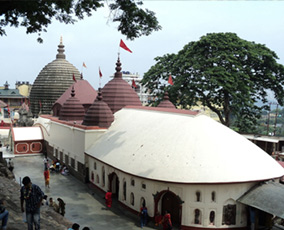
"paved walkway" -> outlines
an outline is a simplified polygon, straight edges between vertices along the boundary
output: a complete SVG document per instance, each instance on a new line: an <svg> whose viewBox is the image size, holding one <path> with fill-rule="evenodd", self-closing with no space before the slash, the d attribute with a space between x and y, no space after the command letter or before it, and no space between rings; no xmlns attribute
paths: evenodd
<svg viewBox="0 0 284 230"><path fill-rule="evenodd" d="M105 210L104 199L104 194L99 191L94 192L85 184L71 176L66 176L56 173L50 173L50 189L46 188L45 189L43 172L44 167L43 162L43 156L31 156L17 157L19 156L13 158L15 167L14 172L16 180L19 183L21 179L26 176L30 176L32 183L39 185L47 196L52 197L55 201L59 197L65 201L66 205L66 212L65 217L74 223L75 222L81 226L81 229L86 226L93 230L106 230L110 229L125 230L136 230L140 228L139 223L139 217L126 211L115 201L111 210ZM149 227L144 227L145 230L155 229L153 225Z"/></svg>

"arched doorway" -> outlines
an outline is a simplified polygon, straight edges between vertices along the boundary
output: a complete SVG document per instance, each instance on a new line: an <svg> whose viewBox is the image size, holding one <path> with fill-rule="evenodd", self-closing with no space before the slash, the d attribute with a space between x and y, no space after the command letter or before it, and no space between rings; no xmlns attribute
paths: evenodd
<svg viewBox="0 0 284 230"><path fill-rule="evenodd" d="M183 201L181 200L179 196L168 190L163 190L165 191L158 192L158 193L154 195L155 207L155 213L161 213L163 216L166 210L167 211L171 214L171 219L174 226L180 226L181 224L181 215L182 205Z"/></svg>
<svg viewBox="0 0 284 230"><path fill-rule="evenodd" d="M117 174L113 172L114 173L109 174L109 189L112 193L113 194L113 198L117 198L118 200L119 194L119 180Z"/></svg>
<svg viewBox="0 0 284 230"><path fill-rule="evenodd" d="M161 208L162 214L164 214L166 210L171 214L171 218L173 225L180 225L180 207L179 202L176 195L170 192L168 192L163 195L161 203Z"/></svg>

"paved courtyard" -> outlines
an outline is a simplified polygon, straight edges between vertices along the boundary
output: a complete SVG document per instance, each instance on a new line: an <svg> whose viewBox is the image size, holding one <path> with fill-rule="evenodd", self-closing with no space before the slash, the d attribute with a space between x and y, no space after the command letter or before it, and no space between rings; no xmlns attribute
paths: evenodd
<svg viewBox="0 0 284 230"><path fill-rule="evenodd" d="M118 203L114 201L113 207L109 210L106 209L104 203L104 194L101 192L96 190L95 192L83 183L71 176L64 176L58 173L50 173L50 189L44 187L44 183L43 168L44 170L43 160L43 156L18 156L13 158L15 167L14 172L16 180L19 183L22 178L26 176L30 176L32 183L39 185L47 196L52 197L55 201L59 197L65 201L66 205L66 212L65 217L71 221L80 224L81 229L86 226L93 230L119 229L128 230L134 230L140 228L139 223L139 217L123 209ZM149 226L143 228L145 229L154 229L153 222ZM9 157L13 157L13 155L9 156L9 152L4 151L4 156Z"/></svg>

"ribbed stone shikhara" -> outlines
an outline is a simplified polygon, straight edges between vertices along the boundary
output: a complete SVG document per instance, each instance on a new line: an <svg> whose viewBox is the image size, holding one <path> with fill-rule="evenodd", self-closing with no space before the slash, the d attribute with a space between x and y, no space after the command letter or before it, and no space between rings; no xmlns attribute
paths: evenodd
<svg viewBox="0 0 284 230"><path fill-rule="evenodd" d="M64 46L61 39L60 43L58 46L58 53L55 60L45 66L41 71L38 76L35 80L30 94L30 102L32 114L36 116L40 113L45 114L50 114L52 106L57 99L74 83L73 78L73 74L78 81L80 78L80 74L76 67L74 66L65 59ZM41 102L41 108L39 107Z"/></svg>
<svg viewBox="0 0 284 230"><path fill-rule="evenodd" d="M88 126L98 126L102 128L109 128L113 121L114 121L114 117L112 112L107 103L102 100L102 94L100 88L98 94L98 95L95 101L94 102L89 108L85 116L84 120L82 124Z"/></svg>
<svg viewBox="0 0 284 230"><path fill-rule="evenodd" d="M82 121L84 117L85 113L84 107L83 106L81 102L75 96L75 91L73 86L71 93L71 97L68 99L66 101L63 105L60 113L59 120L74 121Z"/></svg>
<svg viewBox="0 0 284 230"><path fill-rule="evenodd" d="M103 99L108 105L112 111L114 113L126 106L142 106L141 102L137 94L132 88L126 81L122 79L121 66L120 60L118 57L118 60L116 64L116 72L113 79L106 84L103 88L102 91Z"/></svg>
<svg viewBox="0 0 284 230"><path fill-rule="evenodd" d="M164 108L174 108L174 109L176 108L173 104L169 99L169 97L168 92L165 92L163 100L161 101L157 107Z"/></svg>

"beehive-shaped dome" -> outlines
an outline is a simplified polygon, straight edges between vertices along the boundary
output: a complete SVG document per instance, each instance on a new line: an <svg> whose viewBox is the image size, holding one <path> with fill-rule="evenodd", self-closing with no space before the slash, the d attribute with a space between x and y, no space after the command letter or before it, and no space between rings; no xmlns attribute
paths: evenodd
<svg viewBox="0 0 284 230"><path fill-rule="evenodd" d="M72 96L68 99L66 101L63 105L61 110L60 113L59 120L76 121L81 121L84 119L85 111L83 106L79 99L78 100L75 96L75 92L74 88L72 88L71 95Z"/></svg>
<svg viewBox="0 0 284 230"><path fill-rule="evenodd" d="M96 99L92 105L91 105L86 114L84 120L82 124L88 126L98 126L104 128L108 128L114 120L114 117L112 112L108 105L102 99L102 94L100 90L99 89L98 95Z"/></svg>
<svg viewBox="0 0 284 230"><path fill-rule="evenodd" d="M164 108L176 108L173 104L169 99L168 92L165 92L163 100L161 101L157 107Z"/></svg>
<svg viewBox="0 0 284 230"><path fill-rule="evenodd" d="M118 57L118 60L116 64L116 72L114 78L105 85L102 90L102 94L104 98L104 100L108 105L112 111L114 113L126 106L140 106L142 105L137 94L132 88L126 81L122 79L121 66L120 60Z"/></svg>
<svg viewBox="0 0 284 230"><path fill-rule="evenodd" d="M61 39L60 43L58 47L58 53L55 60L45 66L41 71L35 80L32 88L30 94L31 112L32 110L33 115L37 115L41 111L42 114L50 114L52 106L57 99L74 83L73 78L74 73L75 78L79 80L80 78L80 74L76 67L74 66L65 59L64 46Z"/></svg>

